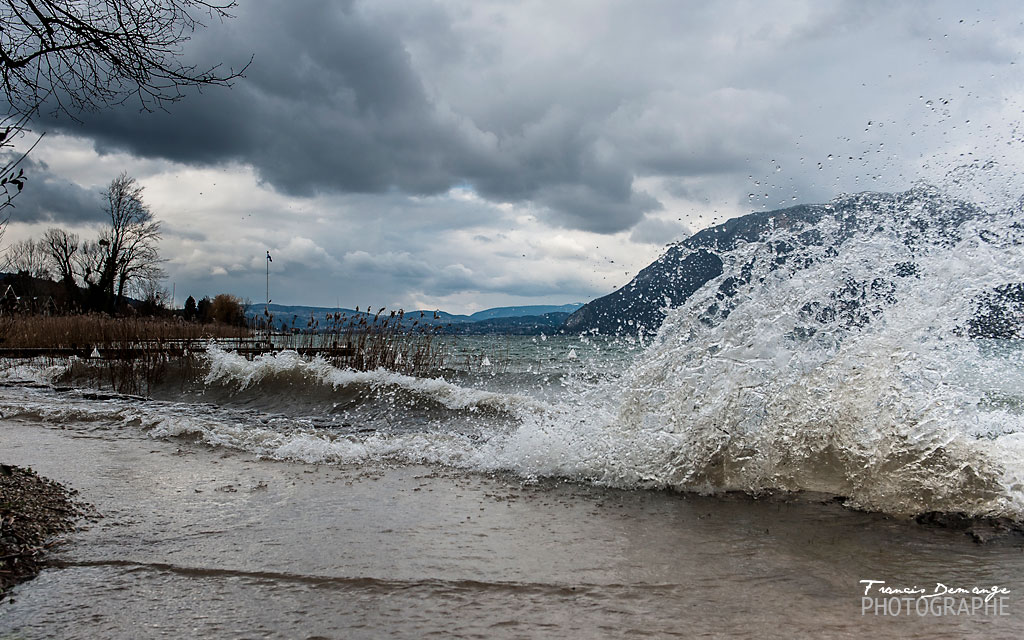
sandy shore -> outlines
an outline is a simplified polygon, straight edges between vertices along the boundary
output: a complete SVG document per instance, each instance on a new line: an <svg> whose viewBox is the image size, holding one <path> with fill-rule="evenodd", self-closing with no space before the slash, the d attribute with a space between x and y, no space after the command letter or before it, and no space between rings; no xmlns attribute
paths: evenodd
<svg viewBox="0 0 1024 640"><path fill-rule="evenodd" d="M55 551L53 566L14 590L15 601L0 605L0 633L27 638L208 638L463 637L696 637L1021 637L1024 633L1024 556L1017 541L978 546L959 531L924 528L913 522L848 511L836 504L807 498L757 501L740 497L712 498L655 492L615 491L551 481L529 484L510 476L491 477L419 466L336 467L262 461L246 454L178 440L154 440L124 425L59 425L0 420L0 448L8 460L75 487L104 517ZM864 614L861 607L862 579L886 580L891 584L1005 585L1010 591L1006 616L890 617Z"/></svg>

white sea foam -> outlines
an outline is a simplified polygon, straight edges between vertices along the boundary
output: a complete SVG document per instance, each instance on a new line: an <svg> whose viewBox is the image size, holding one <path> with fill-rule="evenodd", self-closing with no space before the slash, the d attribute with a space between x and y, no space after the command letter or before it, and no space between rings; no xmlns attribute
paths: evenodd
<svg viewBox="0 0 1024 640"><path fill-rule="evenodd" d="M356 464L384 460L447 465L479 471L507 470L527 477L554 476L620 487L716 491L819 490L848 497L853 506L895 513L917 513L936 510L1024 518L1024 345L1021 341L974 338L969 331L980 299L997 287L1024 279L1024 232L1020 208L993 215L968 210L927 190L896 197L858 196L837 201L817 222L777 230L765 240L744 244L722 255L726 271L669 314L658 336L626 374L610 380L571 373L585 359L559 358L567 372L561 393L552 402L383 371L355 372L287 352L248 359L211 345L206 386L237 391L297 394L311 388L341 393L354 389L409 394L411 401L445 408L408 428L368 432L326 428L305 418L182 403L77 401L57 408L53 402L3 396L0 410L50 420L103 420L142 427L152 437L186 437L275 459L320 463ZM460 412L475 416L473 433L446 428L446 418ZM369 396L384 413L394 407Z"/></svg>
<svg viewBox="0 0 1024 640"><path fill-rule="evenodd" d="M21 360L0 360L0 382L13 383L28 383L48 385L54 383L67 373L71 363L61 364L55 364L39 359L25 361Z"/></svg>
<svg viewBox="0 0 1024 640"><path fill-rule="evenodd" d="M1022 463L1019 446L1024 420L1020 409L999 412L990 406L993 388L1022 397L1024 374L1019 348L1008 342L1010 365L984 352L983 343L966 335L980 296L998 286L1019 281L1024 271L1018 211L920 231L925 206L954 206L923 195L894 208L890 199L843 202L842 215L857 218L853 234L828 217L816 227L825 241L808 247L795 238L800 229L781 230L765 241L750 243L725 256L725 273L670 313L655 342L632 372L616 416L594 430L582 425L574 436L547 433L552 427L526 424L535 433L519 435L520 463L533 471L594 478L614 485L750 491L816 489L848 496L853 505L903 514L934 510L1020 516ZM718 284L747 273L734 296L722 296ZM778 246L803 247L779 260ZM559 450L557 459L528 451ZM916 265L913 275L900 274L908 262Z"/></svg>
<svg viewBox="0 0 1024 640"><path fill-rule="evenodd" d="M822 240L779 259L779 245L801 246L794 237L801 229L779 231L766 241L747 244L726 255L726 272L669 316L657 339L622 383L584 385L578 381L560 403L523 412L524 403L489 397L519 416L519 426L474 439L442 433L381 434L335 439L309 431L259 450L268 455L313 461L353 461L383 457L457 465L482 470L506 469L527 476L559 476L623 487L660 487L706 491L818 490L848 496L854 506L898 513L961 511L976 515L1022 515L1024 370L1019 343L970 339L967 329L981 295L1024 275L1018 212L956 220L929 231L920 230L921 216L934 217L934 207L952 206L925 193L894 206L892 200L863 198L840 203L842 216L854 217L853 230L828 217L817 226ZM356 379L420 389L458 400L445 406L464 407L477 392L381 372L361 374L333 371L313 377L349 382ZM746 270L748 275L730 298L720 295L719 284ZM277 362L270 368L307 366Z"/></svg>
<svg viewBox="0 0 1024 640"><path fill-rule="evenodd" d="M371 371L359 371L338 368L319 357L308 360L291 350L260 355L251 360L211 343L205 354L210 368L205 378L206 385L220 384L243 390L284 377L296 376L306 384L323 385L336 389L350 387L403 390L424 400L435 402L448 409L455 410L489 409L513 413L525 410L544 410L545 404L526 395L499 393L463 387L439 378L422 378L379 369Z"/></svg>

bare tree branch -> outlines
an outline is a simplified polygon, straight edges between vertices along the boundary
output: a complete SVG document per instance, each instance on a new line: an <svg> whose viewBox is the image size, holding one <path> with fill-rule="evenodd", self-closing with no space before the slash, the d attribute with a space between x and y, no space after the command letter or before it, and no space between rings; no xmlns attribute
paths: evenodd
<svg viewBox="0 0 1024 640"><path fill-rule="evenodd" d="M19 157L3 153L17 136L24 134L29 119L44 107L51 112L75 118L81 112L136 100L142 110L162 109L183 97L188 87L228 86L244 72L252 58L240 69L222 69L220 63L207 68L181 62L182 48L196 30L204 26L198 18L227 19L235 0L0 0L0 95L7 99L8 112L0 116L0 235L1 241L13 199L23 189L26 178L19 164L35 145Z"/></svg>
<svg viewBox="0 0 1024 640"><path fill-rule="evenodd" d="M7 210L14 206L13 200L22 190L27 179L23 169L19 167L28 155L36 146L42 138L42 134L34 141L27 151L20 154L13 154L4 150L14 147L14 141L17 137L26 135L27 116L18 117L8 116L0 120L0 178L0 239L1 241L9 218Z"/></svg>
<svg viewBox="0 0 1024 640"><path fill-rule="evenodd" d="M11 244L7 251L7 255L5 263L5 269L15 273L23 273L33 278L49 279L51 276L49 254L45 241L37 241L30 238Z"/></svg>
<svg viewBox="0 0 1024 640"><path fill-rule="evenodd" d="M74 117L76 113L137 99L140 108L147 110L159 109L182 98L186 87L227 86L243 73L248 63L239 69L222 69L220 64L203 67L181 62L182 46L202 24L198 17L205 16L215 19L229 18L235 1L177 0L0 0L0 89L16 114L33 114L49 99L48 109Z"/></svg>

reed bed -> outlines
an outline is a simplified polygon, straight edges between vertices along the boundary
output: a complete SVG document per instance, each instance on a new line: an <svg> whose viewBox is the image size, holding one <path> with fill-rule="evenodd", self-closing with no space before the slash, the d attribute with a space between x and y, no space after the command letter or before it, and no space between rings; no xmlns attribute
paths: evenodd
<svg viewBox="0 0 1024 640"><path fill-rule="evenodd" d="M87 345L97 348L125 347L154 343L200 343L208 339L229 338L249 338L252 334L251 329L217 323L203 324L178 321L174 319L146 317L138 318L113 317L102 314L47 316L27 314L0 315L0 348L75 348Z"/></svg>
<svg viewBox="0 0 1024 640"><path fill-rule="evenodd" d="M3 349L45 349L73 351L77 358L57 354L43 356L39 359L50 364L70 363L68 378L121 393L147 395L170 374L184 383L193 380L201 364L199 357L210 340L218 341L223 348L253 354L293 348L311 357L315 355L326 359L335 367L364 371L382 369L423 377L453 370L501 371L509 356L505 354L455 354L453 337L443 335L443 327L433 323L421 313L410 317L401 310L389 312L383 307L374 313L332 314L323 321L293 317L287 331L268 331L267 326L274 326L272 315L244 327L216 323L202 324L164 318L116 318L101 314L54 316L19 314L0 316L0 354Z"/></svg>
<svg viewBox="0 0 1024 640"><path fill-rule="evenodd" d="M181 374L181 379L189 379L197 366L196 352L202 351L206 342L212 339L245 339L251 336L249 328L216 324L199 324L164 318L117 318L101 314L46 316L27 314L13 314L0 317L0 349L31 349L74 350L87 356L100 355L85 362L73 361L68 374L119 393L149 395L156 384L173 369ZM43 360L55 364L64 357L46 356Z"/></svg>
<svg viewBox="0 0 1024 640"><path fill-rule="evenodd" d="M403 310L389 311L382 306L376 313L364 312L350 315L340 312L328 315L323 323L317 318L302 319L295 315L291 319L291 331L271 335L268 340L276 347L307 350L317 350L335 367L366 371L381 368L404 373L423 376L443 369L448 355L447 345L439 337L443 330L441 326L428 323L423 313L410 319ZM273 316L269 316L269 324L273 324Z"/></svg>

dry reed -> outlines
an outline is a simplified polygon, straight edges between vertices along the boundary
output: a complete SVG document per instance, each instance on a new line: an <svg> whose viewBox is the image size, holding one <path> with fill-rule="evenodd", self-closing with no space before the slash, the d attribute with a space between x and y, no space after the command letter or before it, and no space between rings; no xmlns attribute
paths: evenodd
<svg viewBox="0 0 1024 640"><path fill-rule="evenodd" d="M302 319L293 316L290 331L270 333L265 327L274 325L273 315L261 320L262 329L221 324L201 324L161 318L115 318L101 314L54 316L18 314L0 316L0 349L33 349L75 350L87 359L73 366L73 376L121 393L146 394L174 368L182 381L191 380L198 366L197 356L211 339L222 343L225 348L246 347L249 354L282 349L296 349L307 355L319 355L338 367L359 370L387 369L421 377L443 371L448 361L455 365L449 341L439 339L444 329L422 313L410 318L402 311L389 311L381 307L376 313L330 314L322 325L316 318Z"/></svg>
<svg viewBox="0 0 1024 640"><path fill-rule="evenodd" d="M98 348L127 347L146 343L175 341L200 343L211 338L246 338L251 336L250 330L244 327L230 326L218 323L204 324L177 321L172 319L146 317L134 318L117 318L102 314L50 316L26 314L0 315L0 348L76 348L88 345Z"/></svg>
<svg viewBox="0 0 1024 640"><path fill-rule="evenodd" d="M386 369L414 375L427 375L444 367L448 352L445 344L437 339L443 328L428 322L423 313L410 321L403 310L389 311L382 307L375 313L367 312L350 315L340 312L328 315L322 325L317 318L301 319L297 316L292 317L290 331L273 335L269 339L277 347L318 352L335 366L360 370ZM273 316L270 316L268 325L273 323Z"/></svg>
<svg viewBox="0 0 1024 640"><path fill-rule="evenodd" d="M54 362L61 359L60 350L73 351L90 359L85 363L76 362L71 374L120 393L149 394L156 383L163 379L171 368L175 368L186 380L195 368L195 353L203 350L206 342L211 339L244 339L251 335L247 328L216 324L197 324L162 318L116 318L101 314L50 316L26 314L9 314L0 317L0 349L35 349L54 350L47 358Z"/></svg>

